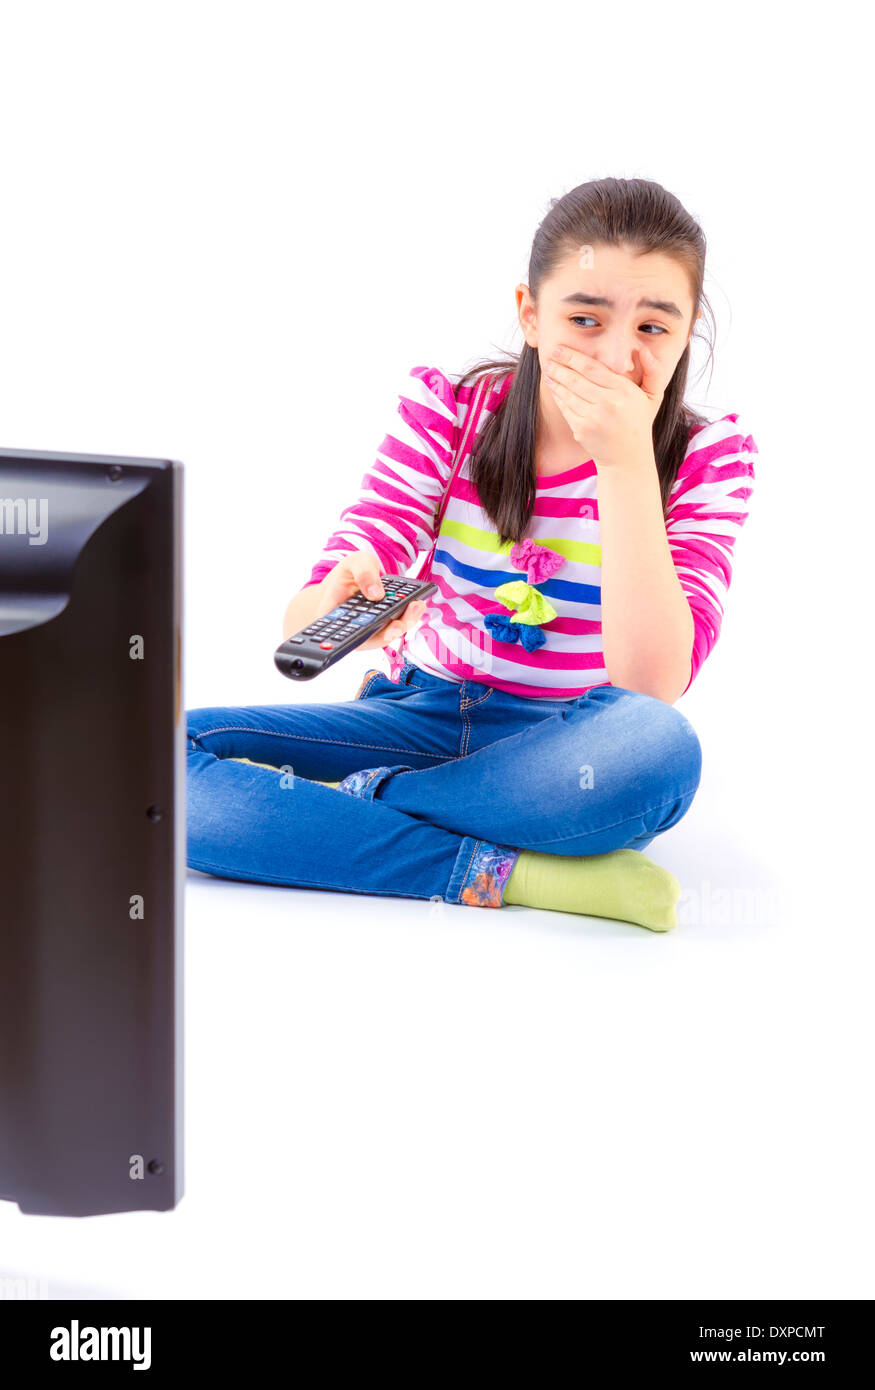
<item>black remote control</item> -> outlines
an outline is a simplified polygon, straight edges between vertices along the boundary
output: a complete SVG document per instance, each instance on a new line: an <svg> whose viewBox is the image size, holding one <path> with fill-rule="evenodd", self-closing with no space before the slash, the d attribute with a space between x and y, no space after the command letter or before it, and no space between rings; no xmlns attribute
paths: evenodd
<svg viewBox="0 0 875 1390"><path fill-rule="evenodd" d="M437 591L437 583L387 575L380 575L385 597L379 600L369 599L359 592L284 641L275 653L275 664L283 675L296 680L310 679L359 646L402 612L408 604Z"/></svg>

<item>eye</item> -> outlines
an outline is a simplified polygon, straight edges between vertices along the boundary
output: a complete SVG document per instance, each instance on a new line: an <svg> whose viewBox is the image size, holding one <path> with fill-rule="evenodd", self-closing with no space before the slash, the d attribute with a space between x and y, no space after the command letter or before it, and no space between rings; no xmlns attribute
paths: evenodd
<svg viewBox="0 0 875 1390"><path fill-rule="evenodd" d="M657 330L657 334L648 334L648 336L653 336L665 334L669 331L661 325L652 323L643 326L643 328L652 328ZM576 315L571 317L571 322L577 324L580 320L587 319L591 322L596 322L591 316L581 315Z"/></svg>

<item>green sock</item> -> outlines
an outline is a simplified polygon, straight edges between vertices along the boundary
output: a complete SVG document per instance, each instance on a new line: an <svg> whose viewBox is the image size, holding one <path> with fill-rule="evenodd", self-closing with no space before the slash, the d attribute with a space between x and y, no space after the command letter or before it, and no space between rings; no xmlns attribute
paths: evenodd
<svg viewBox="0 0 875 1390"><path fill-rule="evenodd" d="M654 931L663 932L677 926L676 904L681 891L679 882L673 875L638 851L625 849L594 856L569 857L522 850L505 886L501 903L605 917L638 924Z"/></svg>

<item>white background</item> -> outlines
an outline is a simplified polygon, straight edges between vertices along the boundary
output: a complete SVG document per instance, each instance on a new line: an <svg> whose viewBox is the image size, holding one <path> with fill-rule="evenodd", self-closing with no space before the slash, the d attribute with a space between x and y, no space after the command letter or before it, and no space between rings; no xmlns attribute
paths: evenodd
<svg viewBox="0 0 875 1390"><path fill-rule="evenodd" d="M694 918L662 937L620 922L519 909L494 911L233 883L189 873L187 896L186 1195L176 1211L67 1221L30 1217L0 1203L0 1276L40 1280L50 1296L293 1298L872 1298L872 1031L870 584L872 285L869 191L872 74L853 5L813 17L778 6L399 4L29 2L0 6L0 446L180 458L185 474L185 705L350 699L378 652L347 658L312 687L291 688L272 666L285 606L304 581L394 416L399 383L416 363L457 371L497 349L521 347L513 296L548 201L589 178L636 175L661 181L702 223L710 246L706 289L718 319L714 371L693 382L687 399L712 418L736 410L758 444L757 482L719 643L681 705L706 750L702 786L689 815L647 852L680 878Z"/></svg>

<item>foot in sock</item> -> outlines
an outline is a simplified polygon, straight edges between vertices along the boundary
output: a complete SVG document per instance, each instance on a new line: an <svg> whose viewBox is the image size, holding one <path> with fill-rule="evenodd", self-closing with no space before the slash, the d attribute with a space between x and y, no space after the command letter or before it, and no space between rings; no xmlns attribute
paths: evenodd
<svg viewBox="0 0 875 1390"><path fill-rule="evenodd" d="M521 851L505 886L502 905L517 905L604 917L637 924L658 932L668 931L677 925L676 905L681 893L680 883L672 874L638 851L624 849L594 856L561 856L526 850Z"/></svg>

